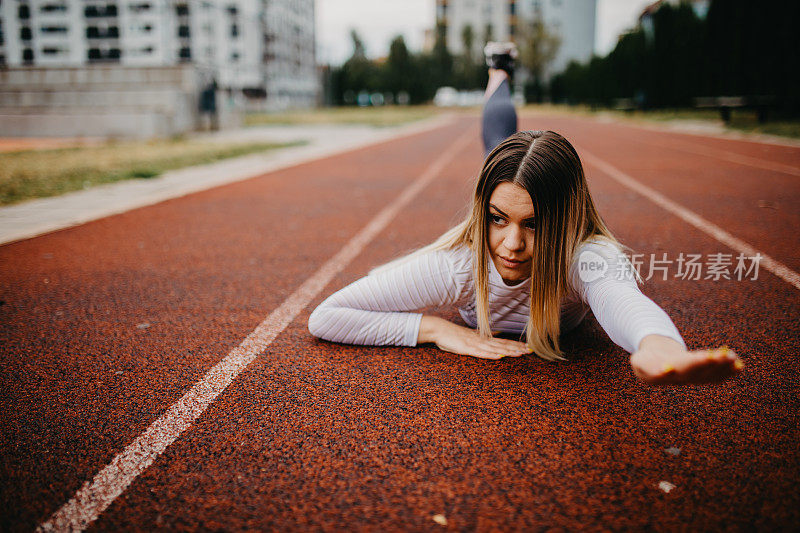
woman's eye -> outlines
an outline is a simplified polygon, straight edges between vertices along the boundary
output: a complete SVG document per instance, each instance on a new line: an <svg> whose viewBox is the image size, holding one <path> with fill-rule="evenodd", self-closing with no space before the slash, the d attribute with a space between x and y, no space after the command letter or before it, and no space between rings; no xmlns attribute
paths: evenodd
<svg viewBox="0 0 800 533"><path fill-rule="evenodd" d="M530 222L526 224L526 227L531 230L535 230L535 224L534 222Z"/></svg>
<svg viewBox="0 0 800 533"><path fill-rule="evenodd" d="M490 218L491 222L495 224L502 225L505 221L503 218L498 215L494 214L490 214Z"/></svg>

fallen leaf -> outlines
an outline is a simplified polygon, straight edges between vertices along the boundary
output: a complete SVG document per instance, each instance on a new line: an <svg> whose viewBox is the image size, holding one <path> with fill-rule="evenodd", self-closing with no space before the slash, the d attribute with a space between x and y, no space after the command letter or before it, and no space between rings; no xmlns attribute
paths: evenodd
<svg viewBox="0 0 800 533"><path fill-rule="evenodd" d="M432 518L434 522L443 526L446 526L448 522L444 515L438 514L432 516Z"/></svg>
<svg viewBox="0 0 800 533"><path fill-rule="evenodd" d="M665 481L661 481L658 486L659 488L660 489L666 493L668 493L677 487L673 484L669 482Z"/></svg>

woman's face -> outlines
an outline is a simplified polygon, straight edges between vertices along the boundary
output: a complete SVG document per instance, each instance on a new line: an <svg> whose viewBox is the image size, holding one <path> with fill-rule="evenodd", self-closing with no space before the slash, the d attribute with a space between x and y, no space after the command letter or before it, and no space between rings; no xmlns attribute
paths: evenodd
<svg viewBox="0 0 800 533"><path fill-rule="evenodd" d="M508 182L502 182L494 190L489 199L488 228L489 249L491 257L499 273L506 283L512 284L520 282L530 277L533 251L534 225L534 208L530 197L526 190L519 186Z"/></svg>

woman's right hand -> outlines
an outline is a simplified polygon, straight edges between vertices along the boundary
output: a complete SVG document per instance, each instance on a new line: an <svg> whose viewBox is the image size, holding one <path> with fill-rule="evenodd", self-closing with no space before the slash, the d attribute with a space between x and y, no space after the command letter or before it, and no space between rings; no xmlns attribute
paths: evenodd
<svg viewBox="0 0 800 533"><path fill-rule="evenodd" d="M488 339L481 337L477 331L470 328L463 327L438 317L428 316L423 316L420 326L417 343L435 343L441 350L453 353L472 356L480 358L496 360L506 356L515 357L530 353L526 343L498 338L492 338Z"/></svg>

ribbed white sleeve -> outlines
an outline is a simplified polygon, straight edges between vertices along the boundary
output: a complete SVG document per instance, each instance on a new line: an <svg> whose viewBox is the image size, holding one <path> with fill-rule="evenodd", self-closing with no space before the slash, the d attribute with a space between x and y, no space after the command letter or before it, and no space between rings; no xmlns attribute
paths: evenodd
<svg viewBox="0 0 800 533"><path fill-rule="evenodd" d="M309 330L313 335L328 340L352 344L416 346L422 314L406 312L428 307L454 304L461 295L468 276L463 265L455 265L457 257L449 251L437 251L420 255L389 270L366 276L335 293L320 304L309 317Z"/></svg>
<svg viewBox="0 0 800 533"><path fill-rule="evenodd" d="M313 335L331 341L355 344L416 346L421 314L408 312L426 307L456 305L467 324L473 327L477 324L469 249L438 251L417 256L388 270L365 277L338 291L321 303L309 317L309 330ZM614 343L633 354L642 339L649 334L660 334L674 339L686 347L683 339L665 312L641 292L633 279L624 275L629 267L628 259L616 246L605 242L592 242L582 245L571 271L572 282L580 294L580 300L565 300L562 310L562 330L566 331L579 323L590 307L598 321ZM527 323L530 303L530 284L528 280L515 286L507 286L490 262L489 283L490 322L494 329L520 334ZM602 276L589 276L579 270L586 259L606 266Z"/></svg>
<svg viewBox="0 0 800 533"><path fill-rule="evenodd" d="M661 335L674 339L685 347L685 342L669 317L659 306L641 292L632 274L632 267L626 256L615 245L601 241L583 243L572 269L573 286L579 289L582 298L591 308L595 317L614 343L620 346L630 353L635 352L644 337L651 334ZM586 268L581 276L580 267L587 267L590 262L605 267L604 273L595 279Z"/></svg>

